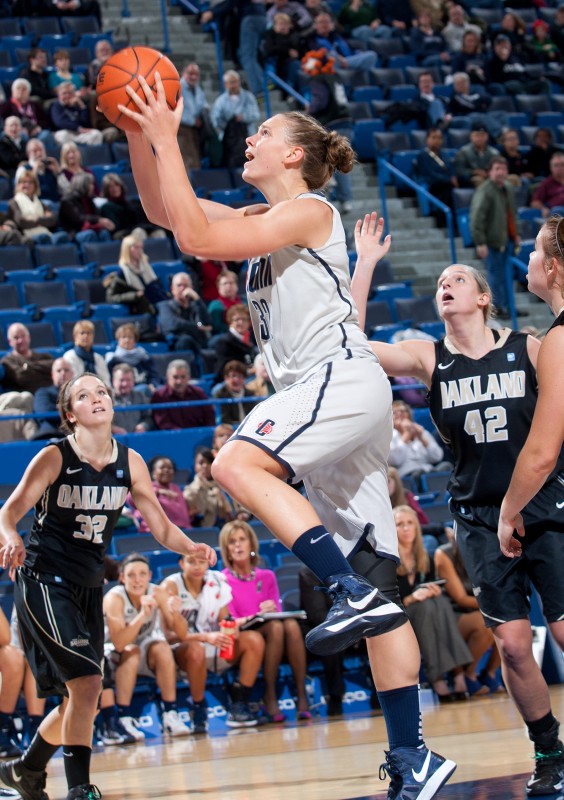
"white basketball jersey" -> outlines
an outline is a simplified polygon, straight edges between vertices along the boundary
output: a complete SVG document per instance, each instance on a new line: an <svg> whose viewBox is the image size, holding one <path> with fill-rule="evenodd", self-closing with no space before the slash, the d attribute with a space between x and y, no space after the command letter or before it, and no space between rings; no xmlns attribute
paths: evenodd
<svg viewBox="0 0 564 800"><path fill-rule="evenodd" d="M133 643L137 645L142 645L145 640L157 636L165 638L162 629L160 621L160 611L156 607L146 622L143 623L136 638ZM121 584L112 588L108 594L117 595L122 598L124 606L124 617L127 625L138 615L139 611L132 603L126 591L124 586ZM150 583L146 594L151 595L156 587L154 583ZM105 640L107 644L111 641L106 624L105 631Z"/></svg>
<svg viewBox="0 0 564 800"><path fill-rule="evenodd" d="M268 255L250 260L247 277L247 295L255 336L273 384L278 391L302 380L309 374L328 362L353 358L367 358L375 360L365 335L358 325L358 315L350 291L350 276L345 234L339 213L324 197L315 193L305 193L297 199L313 198L330 206L333 212L333 224L331 233L326 243L317 249L288 246Z"/></svg>
<svg viewBox="0 0 564 800"><path fill-rule="evenodd" d="M221 609L232 601L232 591L224 575L216 570L208 570L205 576L202 590L196 598L187 590L182 573L176 573L166 579L175 583L182 604L181 613L187 621L190 632L207 632L219 630L218 618Z"/></svg>

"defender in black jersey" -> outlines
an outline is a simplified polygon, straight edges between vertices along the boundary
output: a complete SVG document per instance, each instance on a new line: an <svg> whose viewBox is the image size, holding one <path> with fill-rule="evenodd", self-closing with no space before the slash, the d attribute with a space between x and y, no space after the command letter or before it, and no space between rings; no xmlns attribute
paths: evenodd
<svg viewBox="0 0 564 800"><path fill-rule="evenodd" d="M445 269L439 277L436 298L439 312L446 325L446 337L439 342L405 341L397 345L370 343L388 375L413 377L428 386L431 413L437 428L456 456L449 487L458 545L486 624L492 627L501 656L504 681L528 727L529 736L535 742L536 768L527 785L527 793L532 796L558 791L564 775L564 748L559 739L559 723L552 714L548 687L532 653L532 632L529 620L531 583L539 591L548 625L561 648L564 644L564 583L561 578L564 537L564 475L559 457L555 459L524 512L526 534L520 559L509 560L500 550L497 534L500 505L511 478L512 470L531 427L537 396L536 362L541 342L531 337L505 329L495 331L487 325L491 312L491 292L482 273L470 267L456 264ZM356 237L359 254L352 291L360 308L364 308L376 250L369 238Z"/></svg>
<svg viewBox="0 0 564 800"><path fill-rule="evenodd" d="M94 800L102 795L90 782L89 770L94 719L101 690L104 634L102 604L103 558L129 490L157 540L177 553L203 553L213 566L216 553L206 545L197 545L168 520L154 494L147 468L139 454L116 442L111 435L113 405L110 391L97 376L87 373L68 382L61 390L58 404L62 419L72 432L68 438L41 451L30 463L20 483L0 512L0 562L15 579L15 601L24 650L34 674L41 695L63 695L62 703L44 719L23 758L0 765L0 779L26 800L45 800L46 763L62 743L70 800ZM15 524L35 504L35 515L27 552Z"/></svg>

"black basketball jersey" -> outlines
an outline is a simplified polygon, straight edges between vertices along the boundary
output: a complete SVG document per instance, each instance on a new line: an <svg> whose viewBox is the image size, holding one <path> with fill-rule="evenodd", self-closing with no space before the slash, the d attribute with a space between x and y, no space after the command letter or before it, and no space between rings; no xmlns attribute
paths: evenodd
<svg viewBox="0 0 564 800"><path fill-rule="evenodd" d="M503 345L495 348L478 360L448 350L443 339L435 343L436 366L433 372L429 396L431 415L443 439L450 445L455 457L455 464L448 488L455 501L474 506L500 505L509 485L516 460L529 432L537 398L537 385L536 372L528 356L526 334L511 332Z"/></svg>
<svg viewBox="0 0 564 800"><path fill-rule="evenodd" d="M563 326L564 324L564 309L554 321L548 330L547 333L554 328L559 326Z"/></svg>
<svg viewBox="0 0 564 800"><path fill-rule="evenodd" d="M104 556L131 485L127 447L114 440L114 458L103 470L98 471L85 461L81 461L68 438L51 446L59 447L62 457L62 466L58 477L45 491L35 508L35 514L24 564L36 571L60 576L74 583L89 587L102 586L104 579Z"/></svg>

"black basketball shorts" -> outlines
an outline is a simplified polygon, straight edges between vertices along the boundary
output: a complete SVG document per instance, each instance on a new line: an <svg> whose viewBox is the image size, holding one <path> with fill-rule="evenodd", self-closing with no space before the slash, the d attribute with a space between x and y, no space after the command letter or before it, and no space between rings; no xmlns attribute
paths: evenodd
<svg viewBox="0 0 564 800"><path fill-rule="evenodd" d="M69 695L65 684L72 679L90 675L102 675L104 628L102 601L103 591L101 587L92 588L80 586L58 576L35 572L25 566L17 570L14 596L24 652L37 682L38 694L42 698L51 695Z"/></svg>
<svg viewBox="0 0 564 800"><path fill-rule="evenodd" d="M564 554L564 530L553 530L557 523L550 528L551 521L546 518L540 522L525 518L526 537L522 540L524 554L514 559L505 557L501 552L497 535L499 512L497 507L457 507L451 503L455 518L456 539L462 559L472 583L473 591L488 627L494 627L505 622L527 618L530 612L530 597L533 585L541 597L544 615L548 623L558 621L564 617L564 582L562 578L562 561Z"/></svg>

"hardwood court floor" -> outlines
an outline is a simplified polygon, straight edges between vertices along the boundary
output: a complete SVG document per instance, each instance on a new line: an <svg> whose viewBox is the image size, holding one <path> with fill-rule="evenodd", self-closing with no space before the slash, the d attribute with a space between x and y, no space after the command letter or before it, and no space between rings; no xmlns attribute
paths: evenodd
<svg viewBox="0 0 564 800"><path fill-rule="evenodd" d="M124 747L111 747L93 755L92 778L102 791L104 800L167 800L174 798L229 800L384 800L388 783L378 780L378 771L386 744L384 723L381 716L342 718L328 722L319 718L310 722L237 731L214 737L195 737ZM427 702L423 706L425 736L432 748L458 762L458 769L438 797L442 800L523 800L525 783L531 771L532 746L512 702L504 695L445 706ZM66 791L61 758L52 761L47 789L51 800L64 800ZM551 687L554 714L564 720L564 686Z"/></svg>

